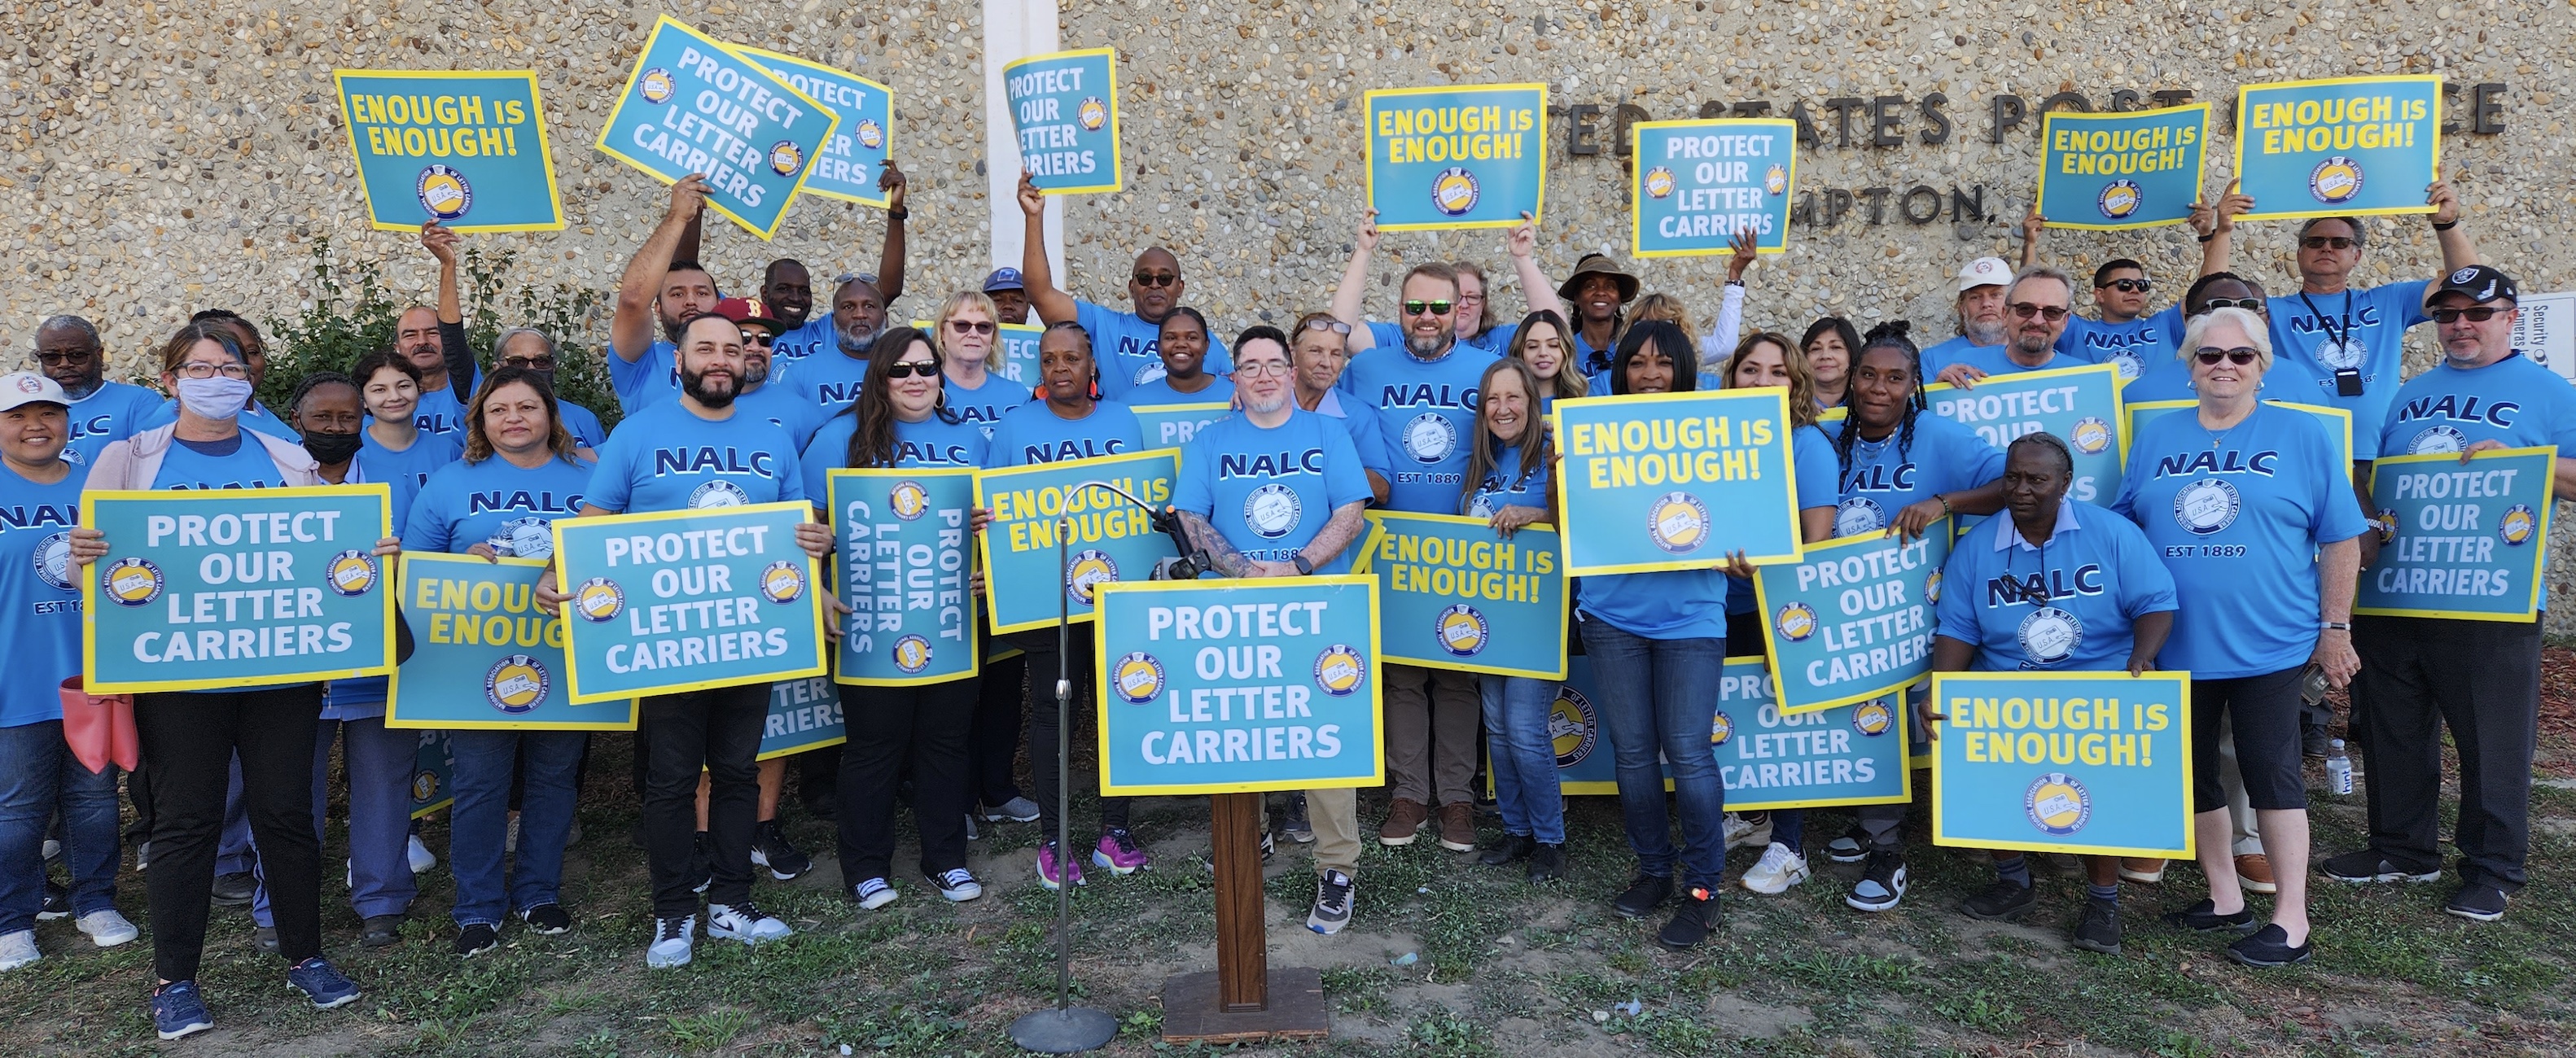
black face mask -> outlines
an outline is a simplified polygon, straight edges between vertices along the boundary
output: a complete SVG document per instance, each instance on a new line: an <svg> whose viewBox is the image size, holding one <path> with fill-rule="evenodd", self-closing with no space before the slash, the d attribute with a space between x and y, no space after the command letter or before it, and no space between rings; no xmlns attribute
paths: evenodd
<svg viewBox="0 0 2576 1058"><path fill-rule="evenodd" d="M358 452L362 443L362 435L356 432L344 433L330 433L314 431L303 434L302 446L322 465L334 465L347 462Z"/></svg>

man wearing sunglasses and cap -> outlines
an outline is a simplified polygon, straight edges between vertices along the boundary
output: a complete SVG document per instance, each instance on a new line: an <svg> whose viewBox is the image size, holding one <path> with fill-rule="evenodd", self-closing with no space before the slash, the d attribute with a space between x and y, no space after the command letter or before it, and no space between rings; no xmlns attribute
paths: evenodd
<svg viewBox="0 0 2576 1058"><path fill-rule="evenodd" d="M2528 809L2537 720L2542 622L2481 621L2395 616L2356 616L2352 635L2362 666L2353 684L2354 722L2366 728L2369 846L2322 862L2325 874L2350 883L2438 881L2443 726L2448 727L2460 761L2460 798L2455 829L2460 884L2443 907L2448 913L2484 923L2502 918L2509 895L2525 886L2530 831ZM2492 267L2475 265L2454 270L2435 287L2422 307L2438 328L2442 360L2396 389L2375 442L2379 453L2395 456L2458 452L2464 464L2474 452L2519 447L2555 448L2552 499L2576 497L2576 387L2511 348L2518 298L2513 278Z"/></svg>
<svg viewBox="0 0 2576 1058"><path fill-rule="evenodd" d="M743 374L734 407L767 420L787 431L800 449L830 416L800 385L787 380L788 366L774 361L774 343L785 328L778 320L767 315L758 301L730 297L717 302L713 313L736 322L744 348Z"/></svg>
<svg viewBox="0 0 2576 1058"><path fill-rule="evenodd" d="M1054 284L1042 225L1045 196L1024 173L1016 197L1026 219L1020 276L1027 300L1047 326L1077 322L1092 339L1100 396L1124 403L1130 390L1167 374L1159 353L1160 329L1182 300L1186 288L1176 256L1162 247L1149 247L1134 259L1127 289L1134 312L1123 312L1074 297ZM1201 369L1212 375L1229 376L1233 369L1227 348L1212 335Z"/></svg>

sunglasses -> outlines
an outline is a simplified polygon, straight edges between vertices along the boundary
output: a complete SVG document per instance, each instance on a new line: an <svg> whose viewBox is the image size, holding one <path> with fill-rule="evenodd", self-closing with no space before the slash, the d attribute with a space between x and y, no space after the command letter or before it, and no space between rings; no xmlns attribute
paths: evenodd
<svg viewBox="0 0 2576 1058"><path fill-rule="evenodd" d="M1448 300L1407 300L1402 303L1402 310L1405 315L1450 315L1453 310L1453 302Z"/></svg>
<svg viewBox="0 0 2576 1058"><path fill-rule="evenodd" d="M2259 298L2246 298L2232 299L2218 298L2205 301L2196 315L2204 315L2219 308L2239 308L2247 311L2262 312L2267 308L2265 301Z"/></svg>
<svg viewBox="0 0 2576 1058"><path fill-rule="evenodd" d="M770 346L773 341L772 336L765 332L759 331L741 331L741 338L746 345Z"/></svg>
<svg viewBox="0 0 2576 1058"><path fill-rule="evenodd" d="M2351 248L2358 244L2354 239L2347 237L2306 236L2298 240L2302 248L2309 249L2323 249L2342 250Z"/></svg>
<svg viewBox="0 0 2576 1058"><path fill-rule="evenodd" d="M1304 326L1306 330L1323 331L1329 331L1343 335L1351 334L1352 329L1350 325L1337 319L1317 318L1308 320Z"/></svg>
<svg viewBox="0 0 2576 1058"><path fill-rule="evenodd" d="M2442 308L2430 310L2429 315L2431 319L2440 324L2450 324L2465 317L2468 321L2481 323L2489 321L2497 315L2510 310L2503 307L2480 306L2467 308Z"/></svg>
<svg viewBox="0 0 2576 1058"><path fill-rule="evenodd" d="M2047 321L2054 322L2064 319L2069 313L2068 308L2055 306L2042 306L2029 303L2013 303L2010 308L2014 315L2023 319L2029 319L2038 316L2044 316Z"/></svg>
<svg viewBox="0 0 2576 1058"><path fill-rule="evenodd" d="M2143 278L2135 279L2122 278L2103 284L2104 288L2116 290L2122 292L2147 292L2152 290L2152 281Z"/></svg>
<svg viewBox="0 0 2576 1058"><path fill-rule="evenodd" d="M1135 285L1148 287L1169 286L1176 286L1180 281L1180 277L1176 273L1164 274L1154 274L1138 273L1131 276L1131 280Z"/></svg>
<svg viewBox="0 0 2576 1058"><path fill-rule="evenodd" d="M66 365L79 366L91 363L98 355L93 351L81 350L66 352L39 352L35 354L36 359L45 366L57 366Z"/></svg>
<svg viewBox="0 0 2576 1058"><path fill-rule="evenodd" d="M2260 358L2260 353L2255 349L2243 347L2222 350L2214 347L2203 347L2194 354L2201 365L2216 365L2223 359L2237 366L2250 365Z"/></svg>
<svg viewBox="0 0 2576 1058"><path fill-rule="evenodd" d="M989 335L995 333L996 325L989 321L949 320L948 325L955 334L978 334Z"/></svg>
<svg viewBox="0 0 2576 1058"><path fill-rule="evenodd" d="M891 380L896 380L914 377L935 377L940 372L937 363L913 361L901 361L889 365L885 370L886 377Z"/></svg>
<svg viewBox="0 0 2576 1058"><path fill-rule="evenodd" d="M556 369L557 361L551 356L541 358L513 357L503 359L503 366L538 371L551 371Z"/></svg>

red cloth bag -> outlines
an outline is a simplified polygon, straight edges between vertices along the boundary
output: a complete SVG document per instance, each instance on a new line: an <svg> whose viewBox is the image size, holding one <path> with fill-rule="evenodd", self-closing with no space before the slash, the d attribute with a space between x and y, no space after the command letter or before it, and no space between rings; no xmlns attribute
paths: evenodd
<svg viewBox="0 0 2576 1058"><path fill-rule="evenodd" d="M82 677L76 676L62 681L59 692L63 711L65 740L84 767L97 774L111 761L130 772L139 764L139 740L136 732L132 698L129 694L100 696L85 693Z"/></svg>

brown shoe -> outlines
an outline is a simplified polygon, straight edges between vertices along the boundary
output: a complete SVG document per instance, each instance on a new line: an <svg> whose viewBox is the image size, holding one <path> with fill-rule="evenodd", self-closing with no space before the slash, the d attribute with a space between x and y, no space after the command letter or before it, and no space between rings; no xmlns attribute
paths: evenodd
<svg viewBox="0 0 2576 1058"><path fill-rule="evenodd" d="M2163 858L2144 857L2122 857L2119 862L2118 875L2122 880L2140 884L2158 884L2169 862Z"/></svg>
<svg viewBox="0 0 2576 1058"><path fill-rule="evenodd" d="M1472 805L1464 801L1443 805L1439 812L1440 845L1449 850L1459 852L1475 851L1477 839Z"/></svg>
<svg viewBox="0 0 2576 1058"><path fill-rule="evenodd" d="M2274 872L2265 854L2238 854L2234 859L2234 866L2243 888L2254 893L2272 894L2278 891Z"/></svg>
<svg viewBox="0 0 2576 1058"><path fill-rule="evenodd" d="M1392 846L1410 845L1415 839L1416 834L1429 819L1430 813L1428 807L1410 799L1398 797L1392 801L1388 815L1380 830L1379 839L1383 845Z"/></svg>

